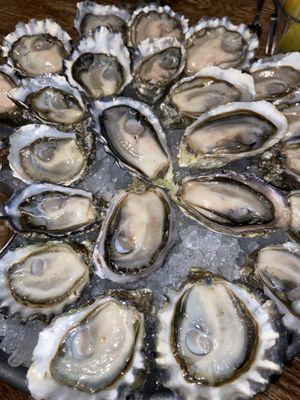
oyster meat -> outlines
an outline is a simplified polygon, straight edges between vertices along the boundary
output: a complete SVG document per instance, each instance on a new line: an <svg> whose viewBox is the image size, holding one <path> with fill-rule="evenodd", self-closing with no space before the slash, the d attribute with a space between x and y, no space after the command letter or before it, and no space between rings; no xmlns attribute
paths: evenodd
<svg viewBox="0 0 300 400"><path fill-rule="evenodd" d="M288 95L280 98L274 101L273 104L286 116L288 123L288 127L287 138L291 138L296 136L300 136L300 90L296 90Z"/></svg>
<svg viewBox="0 0 300 400"><path fill-rule="evenodd" d="M89 281L89 268L87 264L87 253L85 247L74 244L70 244L59 242L46 242L27 245L8 252L0 261L0 291L1 307L8 307L11 314L18 313L25 319L34 314L42 314L48 316L61 313L64 307L77 299L85 286Z"/></svg>

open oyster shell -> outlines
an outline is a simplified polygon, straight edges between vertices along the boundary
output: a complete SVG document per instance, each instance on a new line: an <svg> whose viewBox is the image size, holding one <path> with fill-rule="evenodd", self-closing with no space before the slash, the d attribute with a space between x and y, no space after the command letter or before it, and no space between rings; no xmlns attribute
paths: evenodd
<svg viewBox="0 0 300 400"><path fill-rule="evenodd" d="M211 400L219 399L228 400L248 399L265 389L269 382L270 376L281 371L283 351L285 346L284 330L280 322L280 317L273 302L262 297L239 282L232 283L219 276L215 276L198 269L192 269L190 275L187 280L178 291L169 295L169 302L159 311L156 341L157 357L156 361L160 369L164 372L163 379L164 385L176 392L185 400L196 400L200 399Z"/></svg>
<svg viewBox="0 0 300 400"><path fill-rule="evenodd" d="M212 66L218 66L225 69L231 67L241 69L247 69L252 61L259 43L256 35L252 33L250 29L245 24L235 25L226 17L209 19L204 18L199 21L197 25L189 29L186 35L186 48L187 54L185 71L187 75L192 75L198 72L205 67Z"/></svg>
<svg viewBox="0 0 300 400"><path fill-rule="evenodd" d="M2 120L6 117L9 118L16 108L16 104L12 101L8 95L8 92L17 86L20 82L16 75L14 69L7 64L2 64L0 67L0 120Z"/></svg>
<svg viewBox="0 0 300 400"><path fill-rule="evenodd" d="M88 265L87 252L85 248L74 243L52 242L31 244L8 251L0 261L0 301L1 307L8 307L10 314L19 313L22 318L26 319L32 315L41 314L48 316L61 313L65 306L75 301L80 295L84 287L89 281L89 269Z"/></svg>
<svg viewBox="0 0 300 400"><path fill-rule="evenodd" d="M276 229L288 229L291 219L291 212L286 198L277 190L260 179L252 175L242 175L228 171L226 172L187 177L182 180L180 184L176 195L178 204L186 215L212 230L232 235L241 236L255 236Z"/></svg>
<svg viewBox="0 0 300 400"><path fill-rule="evenodd" d="M253 156L263 152L284 138L288 127L286 118L271 104L265 101L259 101L257 102L236 102L217 107L205 113L186 129L181 141L178 157L180 167L188 167L206 168L219 167L234 160Z"/></svg>
<svg viewBox="0 0 300 400"><path fill-rule="evenodd" d="M296 90L288 95L280 98L274 101L273 104L286 116L288 123L288 131L286 135L287 139L297 136L300 136L300 90ZM300 66L299 69L300 71Z"/></svg>
<svg viewBox="0 0 300 400"><path fill-rule="evenodd" d="M81 94L77 89L70 86L65 77L58 75L50 74L46 74L35 78L23 79L19 87L9 91L9 97L17 104L29 111L29 113L42 122L50 124L65 125L70 125L81 121L85 116L86 112L84 103Z"/></svg>
<svg viewBox="0 0 300 400"><path fill-rule="evenodd" d="M250 71L254 79L257 99L275 100L279 97L286 95L300 87L300 52L292 52L294 53L282 54L278 54L274 56L261 59L252 64Z"/></svg>
<svg viewBox="0 0 300 400"><path fill-rule="evenodd" d="M185 65L185 47L175 38L164 37L165 38L146 39L139 44L133 70L134 81L133 82L133 86L140 97L151 103L156 102L164 93L169 84L180 75Z"/></svg>
<svg viewBox="0 0 300 400"><path fill-rule="evenodd" d="M168 37L172 37L182 42L184 41L184 36L188 29L188 19L182 15L176 13L168 6L157 6L154 2L145 6L141 6L134 11L128 23L128 45L135 48L145 39Z"/></svg>
<svg viewBox="0 0 300 400"><path fill-rule="evenodd" d="M93 262L96 274L103 279L108 279L120 283L133 282L148 275L161 266L170 249L174 245L173 218L174 218L169 199L163 191L157 188L140 186L126 191L122 190L113 199L101 227L94 251Z"/></svg>
<svg viewBox="0 0 300 400"><path fill-rule="evenodd" d="M40 333L39 340L33 354L33 362L27 373L28 388L35 399L62 400L68 400L72 398L78 400L123 400L133 390L139 387L143 381L143 376L145 369L144 345L145 331L145 316L140 304L146 300L142 298L150 295L150 291L142 290L133 292L118 291L96 298L94 302L81 308L62 315Z"/></svg>
<svg viewBox="0 0 300 400"><path fill-rule="evenodd" d="M300 241L300 190L293 190L295 191L291 191L288 195L288 199L291 211L290 224L289 228L288 233L291 237L297 241Z"/></svg>
<svg viewBox="0 0 300 400"><path fill-rule="evenodd" d="M98 27L104 26L111 31L121 33L125 39L126 38L127 32L127 23L131 15L124 9L113 5L100 5L92 1L84 1L77 3L77 12L75 20L74 25L79 34L85 34L89 31L97 28Z"/></svg>
<svg viewBox="0 0 300 400"><path fill-rule="evenodd" d="M23 76L35 76L47 73L58 73L62 72L62 62L71 49L70 42L71 38L55 21L48 19L42 20L30 19L27 24L19 22L16 26L15 31L5 37L1 48L4 57L7 57L7 62Z"/></svg>
<svg viewBox="0 0 300 400"><path fill-rule="evenodd" d="M51 184L31 184L15 192L4 205L2 217L7 218L10 223L15 230L23 232L37 232L44 233L51 236L58 236L73 232L77 232L85 229L95 223L99 216L96 204L92 194L83 190Z"/></svg>
<svg viewBox="0 0 300 400"><path fill-rule="evenodd" d="M65 73L70 84L82 91L89 97L95 99L111 95L118 94L131 82L132 78L130 70L130 56L120 33L110 32L106 27L101 27L82 37L71 53L67 60L64 61Z"/></svg>

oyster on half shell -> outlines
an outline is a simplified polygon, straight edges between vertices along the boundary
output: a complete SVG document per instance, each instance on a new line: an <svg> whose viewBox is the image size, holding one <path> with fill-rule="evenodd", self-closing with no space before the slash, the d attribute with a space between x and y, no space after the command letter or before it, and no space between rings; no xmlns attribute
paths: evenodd
<svg viewBox="0 0 300 400"><path fill-rule="evenodd" d="M1 120L9 115L15 111L16 107L15 103L11 100L8 94L10 90L14 89L19 83L19 79L17 78L13 68L6 64L2 64L0 67L0 118Z"/></svg>
<svg viewBox="0 0 300 400"><path fill-rule="evenodd" d="M296 90L288 95L280 98L274 101L273 104L284 114L287 119L288 123L287 139L292 138L296 136L300 136L300 90Z"/></svg>

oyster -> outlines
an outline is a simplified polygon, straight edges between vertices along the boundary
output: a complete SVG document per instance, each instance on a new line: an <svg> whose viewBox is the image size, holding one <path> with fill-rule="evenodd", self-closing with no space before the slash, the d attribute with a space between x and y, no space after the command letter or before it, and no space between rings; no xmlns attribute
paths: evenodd
<svg viewBox="0 0 300 400"><path fill-rule="evenodd" d="M218 66L225 69L231 67L240 69L244 69L248 68L254 56L259 43L256 34L255 36L245 24L235 25L226 17L222 18L206 19L201 19L197 25L189 29L186 36L186 45L187 55L185 72L189 75L193 75L205 67L212 66Z"/></svg>
<svg viewBox="0 0 300 400"><path fill-rule="evenodd" d="M81 34L85 34L89 31L97 28L103 26L107 28L111 31L121 33L125 39L126 38L127 30L127 23L131 15L124 9L113 5L100 5L92 1L85 1L77 3L77 14L74 23L76 30Z"/></svg>
<svg viewBox="0 0 300 400"><path fill-rule="evenodd" d="M77 89L70 86L65 77L58 75L47 74L34 78L22 80L20 87L10 90L9 96L15 103L28 110L34 116L42 122L53 124L58 124L65 125L74 124L82 120L85 116L85 106L81 94Z"/></svg>
<svg viewBox="0 0 300 400"><path fill-rule="evenodd" d="M32 315L41 314L48 316L61 313L64 307L77 299L80 295L84 287L89 281L89 270L86 249L82 246L59 242L49 242L45 243L36 243L17 248L12 251L8 251L5 256L0 259L0 300L1 307L8 307L11 314L18 313L25 319Z"/></svg>
<svg viewBox="0 0 300 400"><path fill-rule="evenodd" d="M91 32L91 34L82 37L71 53L67 60L64 61L65 69L65 73L70 84L82 91L89 97L95 99L106 96L118 94L131 82L132 78L130 71L130 57L121 35L122 34L111 32L105 27L101 27Z"/></svg>
<svg viewBox="0 0 300 400"><path fill-rule="evenodd" d="M199 117L194 123L187 128L181 140L178 158L180 166L198 167L203 168L219 167L233 160L250 157L263 152L284 138L288 127L286 119L273 105L265 101L260 101L256 102L242 102L230 103L226 105L217 107Z"/></svg>
<svg viewBox="0 0 300 400"><path fill-rule="evenodd" d="M291 217L289 229L288 233L296 240L299 241L300 239L300 190L294 190L288 194L288 199L291 211Z"/></svg>
<svg viewBox="0 0 300 400"><path fill-rule="evenodd" d="M28 386L32 396L36 399L59 400L68 400L72 398L80 400L118 400L125 399L130 392L141 385L145 368L144 346L145 330L145 317L139 304L145 295L149 296L150 291L142 290L135 293L122 291L109 293L105 296L96 298L94 302L74 311L59 317L49 326L40 333L38 343L33 354L33 361L27 373Z"/></svg>
<svg viewBox="0 0 300 400"><path fill-rule="evenodd" d="M280 98L274 101L273 103L286 117L288 122L288 126L287 139L295 136L300 136L300 90L296 90L288 95Z"/></svg>
<svg viewBox="0 0 300 400"><path fill-rule="evenodd" d="M73 132L66 133L45 125L28 124L16 130L10 137L10 146L8 158L10 166L13 171L14 176L27 183L43 181L52 183L68 185L79 179L83 174L87 167L84 151Z"/></svg>
<svg viewBox="0 0 300 400"><path fill-rule="evenodd" d="M168 37L172 37L182 42L184 40L184 36L188 28L188 20L183 16L175 12L168 6L158 6L153 3L148 5L137 8L132 15L128 23L128 40L129 46L137 48L140 43L146 39Z"/></svg>
<svg viewBox="0 0 300 400"><path fill-rule="evenodd" d="M135 61L133 74L134 78L133 85L138 95L151 103L153 103L161 97L170 83L182 72L185 64L185 50L183 45L175 38L162 38L158 39L146 39L138 46L137 55Z"/></svg>
<svg viewBox="0 0 300 400"><path fill-rule="evenodd" d="M168 198L162 190L150 187L148 188L139 187L135 189L127 191L122 190L117 194L113 200L102 225L98 239L94 250L93 259L96 274L103 279L107 278L113 281L124 283L137 280L148 275L160 266L163 262L170 249L174 245L173 234L173 219L171 207Z"/></svg>
<svg viewBox="0 0 300 400"><path fill-rule="evenodd" d="M187 177L182 180L177 193L177 200L179 205L188 216L210 229L228 234L239 236L253 236L265 233L270 230L279 229L285 229L289 228L291 213L286 198L277 190L258 178L252 175L241 175L230 171L220 173L201 175L194 177Z"/></svg>
<svg viewBox="0 0 300 400"><path fill-rule="evenodd" d="M14 236L14 233L10 226L6 222L4 219L0 218L0 233L1 231L0 240L0 253L6 249L9 244L12 240ZM8 200L12 194L13 193L13 189L0 179L0 207L3 207L4 205Z"/></svg>
<svg viewBox="0 0 300 400"><path fill-rule="evenodd" d="M7 58L7 62L23 76L35 76L47 73L62 73L62 62L69 52L71 48L70 43L71 38L57 23L49 19L41 20L31 19L27 24L19 22L16 26L15 31L11 33L4 38L2 48L3 56Z"/></svg>
<svg viewBox="0 0 300 400"><path fill-rule="evenodd" d="M257 99L275 100L276 98L284 96L300 87L300 52L293 52L295 53L279 54L269 58L261 59L251 65L250 72L254 79Z"/></svg>
<svg viewBox="0 0 300 400"><path fill-rule="evenodd" d="M141 102L136 101L132 99L120 97L116 99L105 101L97 101L92 104L89 110L94 120L96 131L105 145L107 151L112 153L118 160L121 167L128 169L133 174L159 184L170 184L172 177L172 165L170 153L168 149L165 134L161 127L160 122L149 106Z"/></svg>
<svg viewBox="0 0 300 400"><path fill-rule="evenodd" d="M158 367L164 372L163 384L187 400L196 400L200 399L211 400L219 399L226 400L247 399L264 390L268 384L271 375L280 373L282 365L283 351L286 343L283 329L275 305L270 301L251 291L247 286L237 282L232 283L219 276L215 276L199 269L192 269L188 279L177 292L173 293L169 296L169 302L159 311L158 318L157 342L156 346Z"/></svg>
<svg viewBox="0 0 300 400"><path fill-rule="evenodd" d="M93 224L97 218L97 209L92 194L83 190L50 184L33 184L24 187L18 191L8 200L3 208L3 216L8 219L13 228L19 231L30 231L39 232L54 236L63 235L69 232L80 231Z"/></svg>
<svg viewBox="0 0 300 400"><path fill-rule="evenodd" d="M7 64L2 64L0 67L0 118L2 119L4 115L5 117L10 114L15 110L16 106L14 102L9 98L8 93L11 90L18 84L19 84L19 80L16 76L14 70Z"/></svg>

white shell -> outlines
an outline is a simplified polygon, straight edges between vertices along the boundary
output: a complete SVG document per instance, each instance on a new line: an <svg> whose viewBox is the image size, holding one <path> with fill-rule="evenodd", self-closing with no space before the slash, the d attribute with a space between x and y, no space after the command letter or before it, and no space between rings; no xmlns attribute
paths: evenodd
<svg viewBox="0 0 300 400"><path fill-rule="evenodd" d="M8 64L1 64L0 67L0 72L4 73L5 74L17 85L21 84L20 83L20 79L17 76L16 72L15 72L14 68L13 68Z"/></svg>
<svg viewBox="0 0 300 400"><path fill-rule="evenodd" d="M260 59L252 64L250 69L250 73L261 70L266 68L287 66L297 70L300 70L300 52L290 52L292 53L282 54L278 54L274 56Z"/></svg>

